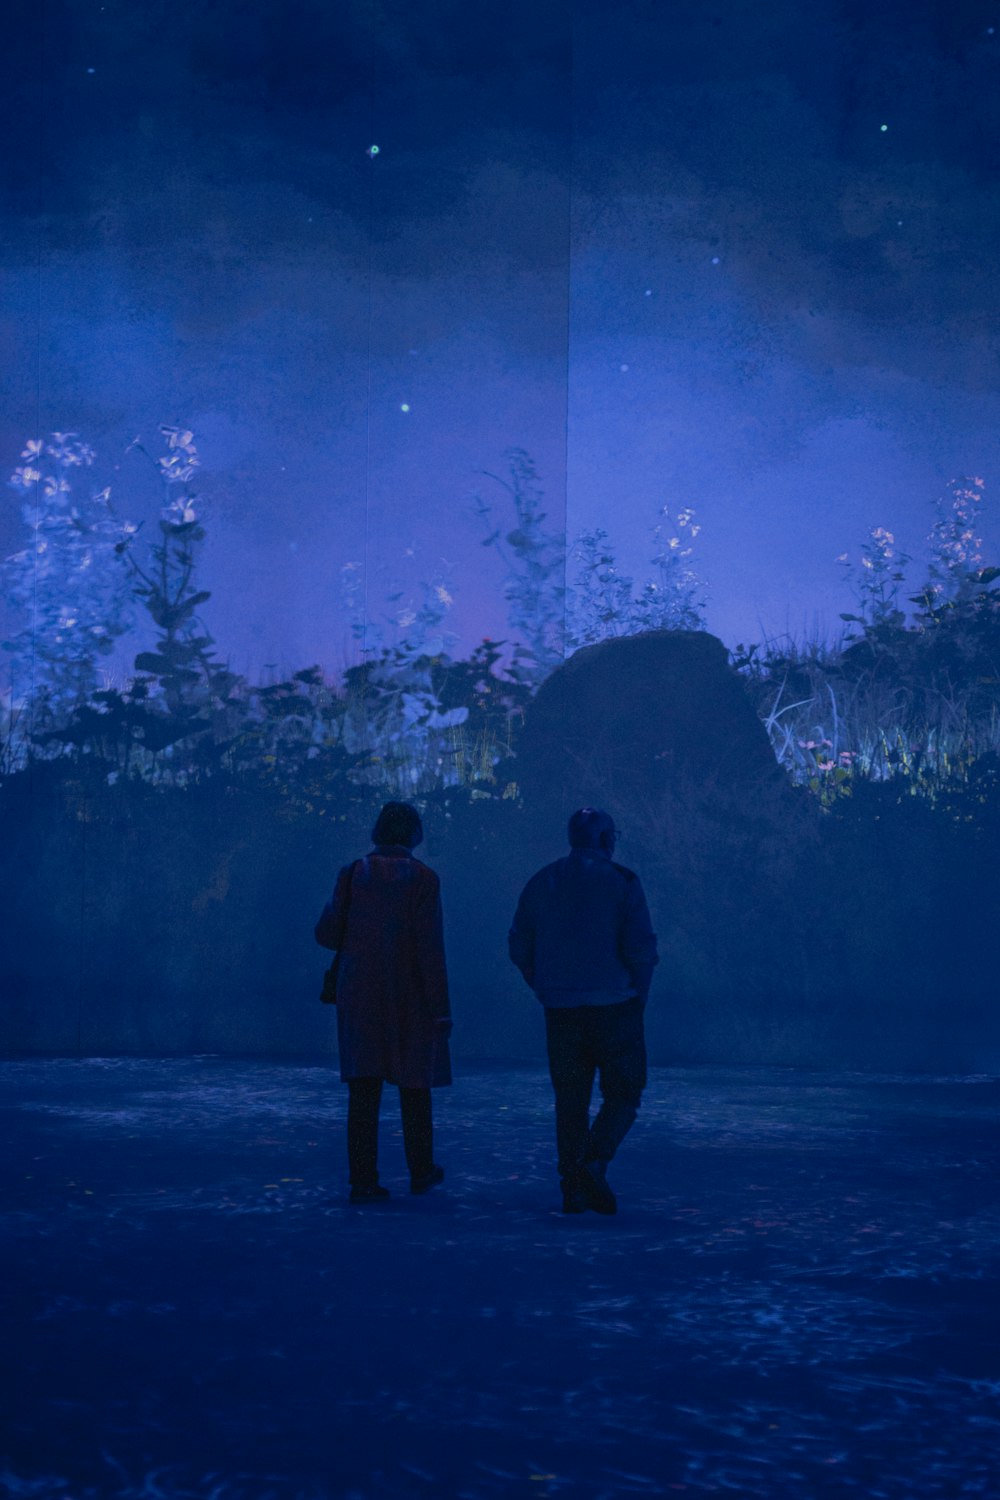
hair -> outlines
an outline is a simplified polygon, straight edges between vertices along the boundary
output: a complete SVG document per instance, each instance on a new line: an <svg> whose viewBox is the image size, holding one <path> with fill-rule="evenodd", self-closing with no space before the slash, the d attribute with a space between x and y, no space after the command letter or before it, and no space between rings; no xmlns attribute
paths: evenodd
<svg viewBox="0 0 1000 1500"><path fill-rule="evenodd" d="M383 806L372 829L372 841L377 845L400 845L412 849L423 840L423 830L420 817L416 809L408 803L390 801Z"/></svg>
<svg viewBox="0 0 1000 1500"><path fill-rule="evenodd" d="M571 848L600 848L609 837L613 838L615 831L614 821L608 813L598 808L584 807L573 813L569 819L567 831Z"/></svg>

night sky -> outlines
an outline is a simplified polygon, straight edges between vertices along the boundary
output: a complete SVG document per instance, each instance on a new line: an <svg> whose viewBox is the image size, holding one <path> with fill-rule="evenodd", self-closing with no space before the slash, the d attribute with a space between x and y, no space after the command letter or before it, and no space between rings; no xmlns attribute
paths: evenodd
<svg viewBox="0 0 1000 1500"><path fill-rule="evenodd" d="M881 524L919 554L935 498L954 475L982 474L990 509L1000 492L996 247L999 242L1000 4L842 0L654 4L623 0L411 5L262 0L17 0L6 10L2 222L3 463L13 470L25 438L71 429L94 444L122 515L152 515L151 481L128 442L174 420L194 429L203 456L209 626L236 668L341 666L351 650L337 582L344 563L366 561L371 615L395 580L448 579L460 649L504 629L500 564L482 548L470 498L513 446L534 456L558 529L605 525L635 568L660 505L693 506L702 525L697 562L709 585L708 625L730 643L770 633L832 632L849 603L835 558ZM0 551L21 546L18 493L6 490ZM988 513L988 554L997 555L1000 529Z"/></svg>

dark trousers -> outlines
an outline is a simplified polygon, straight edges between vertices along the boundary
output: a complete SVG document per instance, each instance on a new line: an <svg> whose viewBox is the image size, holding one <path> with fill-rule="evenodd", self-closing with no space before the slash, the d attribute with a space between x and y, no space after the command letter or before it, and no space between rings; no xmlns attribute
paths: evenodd
<svg viewBox="0 0 1000 1500"><path fill-rule="evenodd" d="M550 1073L555 1093L556 1128L559 1174L570 1179L581 1163L591 1161L610 1162L636 1118L647 1075L642 1002L636 998L619 1004L545 1009ZM599 1076L602 1104L591 1126L590 1107L595 1076Z"/></svg>
<svg viewBox="0 0 1000 1500"><path fill-rule="evenodd" d="M377 1183L378 1126L383 1079L363 1077L348 1080L349 1096L347 1137L350 1183L354 1186L370 1186ZM401 1088L399 1090L405 1155L411 1177L427 1176L433 1165L431 1092L429 1088Z"/></svg>

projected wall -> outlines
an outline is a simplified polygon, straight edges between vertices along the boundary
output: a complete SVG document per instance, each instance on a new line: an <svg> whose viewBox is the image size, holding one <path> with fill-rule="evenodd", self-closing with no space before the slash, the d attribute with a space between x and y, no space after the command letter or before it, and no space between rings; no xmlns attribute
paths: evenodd
<svg viewBox="0 0 1000 1500"><path fill-rule="evenodd" d="M993 277L998 212L991 154L998 38L985 11L827 5L669 9L651 3L472 6L50 3L11 23L12 85L5 94L3 508L2 767L9 903L27 937L7 962L9 1047L46 1050L326 1047L325 1017L312 1011L311 914L384 795L417 797L459 872L459 846L516 850L523 784L516 740L540 683L580 646L652 629L708 631L722 639L789 783L827 811L862 784L927 796L996 752L995 483L1000 467ZM469 1025L485 1050L526 1045L530 1029L501 978L494 982L503 1018ZM500 943L509 912L497 908L490 934Z"/></svg>

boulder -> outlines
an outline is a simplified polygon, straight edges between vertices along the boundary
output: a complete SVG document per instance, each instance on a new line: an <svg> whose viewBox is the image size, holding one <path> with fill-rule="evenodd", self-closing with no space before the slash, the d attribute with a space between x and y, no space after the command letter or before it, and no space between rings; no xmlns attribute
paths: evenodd
<svg viewBox="0 0 1000 1500"><path fill-rule="evenodd" d="M772 787L783 779L766 734L721 641L707 632L662 630L606 640L578 651L543 683L528 711L519 747L519 782L526 805L548 808L555 799L563 813L590 803L619 808L640 805L682 788L711 794L724 788L743 796L765 783Z"/></svg>

